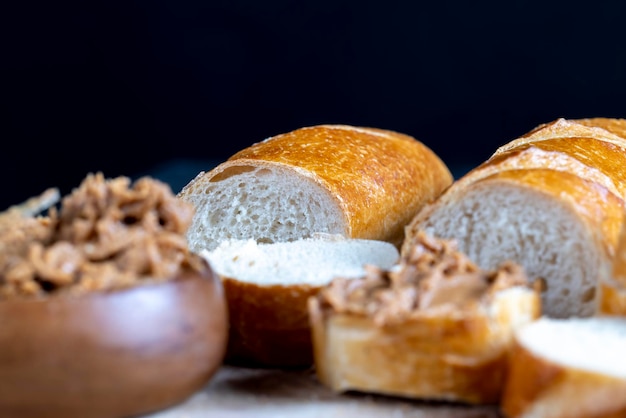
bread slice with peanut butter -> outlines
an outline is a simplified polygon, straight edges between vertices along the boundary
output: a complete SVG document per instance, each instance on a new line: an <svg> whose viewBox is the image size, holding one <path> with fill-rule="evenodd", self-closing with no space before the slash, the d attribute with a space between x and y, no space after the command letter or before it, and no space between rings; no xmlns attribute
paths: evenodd
<svg viewBox="0 0 626 418"><path fill-rule="evenodd" d="M507 365L507 358L514 332L517 328L538 318L541 310L539 292L529 282L521 266L508 261L493 271L482 270L457 249L455 241L446 241L421 233L416 235L410 251L406 251L399 263L387 270L370 266L366 275L356 279L337 278L308 300L316 370L319 381L337 392L356 391L412 398L478 404L493 404L499 401Z"/></svg>

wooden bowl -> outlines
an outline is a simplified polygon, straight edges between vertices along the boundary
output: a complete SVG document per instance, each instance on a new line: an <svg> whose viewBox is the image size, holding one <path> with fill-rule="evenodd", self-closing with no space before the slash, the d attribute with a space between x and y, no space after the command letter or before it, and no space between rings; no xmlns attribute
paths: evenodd
<svg viewBox="0 0 626 418"><path fill-rule="evenodd" d="M175 280L108 293L93 293L77 297L52 297L42 300L8 300L0 302L0 417L20 418L24 417L105 418L134 416L158 410L179 403L206 384L222 363L227 340L227 310L221 282L208 267L205 273L185 273Z"/></svg>

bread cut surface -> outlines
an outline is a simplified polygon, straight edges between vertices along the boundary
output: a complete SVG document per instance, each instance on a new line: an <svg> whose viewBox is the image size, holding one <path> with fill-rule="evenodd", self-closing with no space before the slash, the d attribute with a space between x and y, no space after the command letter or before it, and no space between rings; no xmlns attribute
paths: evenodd
<svg viewBox="0 0 626 418"><path fill-rule="evenodd" d="M393 244L382 241L343 238L321 234L317 234L312 237L289 242L259 243L253 240L238 240L224 242L212 251L204 250L200 253L207 259L223 282L229 310L229 338L225 362L232 364L251 366L292 368L310 367L313 362L310 324L307 309L307 299L316 294L322 286L338 275L357 277L363 274L366 264L389 268L398 260L399 252Z"/></svg>
<svg viewBox="0 0 626 418"><path fill-rule="evenodd" d="M186 185L178 194L181 199L191 202L196 208L196 214L187 236L192 250L215 249L223 240L238 239L254 239L259 242L290 241L320 233L339 234L349 238L361 238L387 241L399 246L404 236L404 227L422 206L436 197L452 182L452 176L444 162L421 142L410 136L386 130L339 125L320 125L300 129L269 138L240 151L209 172L202 172Z"/></svg>
<svg viewBox="0 0 626 418"><path fill-rule="evenodd" d="M623 355L626 351L626 320L615 318L596 317L588 319L576 318L565 319L558 321L545 318L538 320L536 324L520 329L517 341L528 350L548 361L558 364L562 366L597 372L603 374L626 379L626 364L623 360Z"/></svg>
<svg viewBox="0 0 626 418"><path fill-rule="evenodd" d="M193 188L187 188L181 196L196 206L197 213L188 238L194 250L211 249L226 240L253 238L257 241L263 243L290 241L309 236L316 232L335 234L345 234L346 219L328 189L320 188L312 177L274 163L259 163L228 169L206 183L198 179Z"/></svg>
<svg viewBox="0 0 626 418"><path fill-rule="evenodd" d="M396 262L399 256L398 250L392 244L380 241L357 239L338 239L315 236L294 241L272 243L257 243L254 239L244 240L225 241L212 251L205 251L201 253L221 276L259 285L281 285L285 286L306 284L316 286L326 284L336 276L360 277L364 273L364 265L369 264L389 268Z"/></svg>
<svg viewBox="0 0 626 418"><path fill-rule="evenodd" d="M530 277L544 280L543 310L549 317L591 316L597 311L599 283L606 279L615 250L621 224L626 194L626 140L602 128L583 125L574 121L558 120L545 125L498 149L492 157L457 181L432 203L423 208L408 226L406 244L419 229L444 238L453 238L459 240L459 247L484 268L491 268L509 258L522 264Z"/></svg>
<svg viewBox="0 0 626 418"><path fill-rule="evenodd" d="M551 417L557 418L610 417L626 416L626 365L622 359L626 344L626 322L625 318L594 317L564 319L542 318L519 329L515 337L515 347L511 354L509 370L501 403L502 409L508 418Z"/></svg>

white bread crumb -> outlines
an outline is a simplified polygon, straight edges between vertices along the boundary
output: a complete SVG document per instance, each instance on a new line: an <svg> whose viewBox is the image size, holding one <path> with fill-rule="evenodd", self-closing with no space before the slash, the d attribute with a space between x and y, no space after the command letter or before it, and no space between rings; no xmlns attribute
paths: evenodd
<svg viewBox="0 0 626 418"><path fill-rule="evenodd" d="M254 240L230 240L222 242L218 247L210 251L205 249L200 252L219 275L245 282L270 285L275 284L287 285L296 284L322 285L328 283L336 276L351 277L359 277L365 273L364 266L368 264L390 269L397 262L399 255L397 248L392 244L381 241L358 239L338 239L334 237L323 239L316 237L287 242L271 243L258 243Z"/></svg>

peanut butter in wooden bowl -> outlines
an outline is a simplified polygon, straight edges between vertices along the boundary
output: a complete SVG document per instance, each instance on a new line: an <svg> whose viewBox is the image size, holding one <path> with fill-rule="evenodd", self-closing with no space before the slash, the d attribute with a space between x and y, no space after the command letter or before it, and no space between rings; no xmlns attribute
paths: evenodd
<svg viewBox="0 0 626 418"><path fill-rule="evenodd" d="M16 418L29 417L104 417L108 418L136 416L180 403L208 382L222 363L227 339L227 310L221 282L206 261L188 250L184 235L193 214L192 208L174 196L168 186L148 177L140 179L133 184L125 177L106 179L100 174L90 175L55 207L54 190L0 214L0 416ZM47 209L46 216L37 213Z"/></svg>

